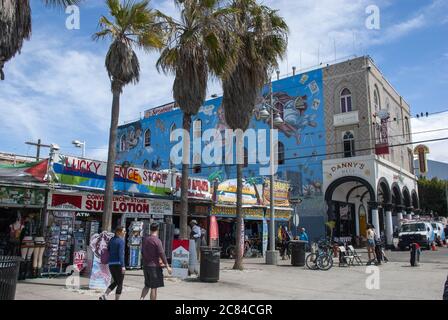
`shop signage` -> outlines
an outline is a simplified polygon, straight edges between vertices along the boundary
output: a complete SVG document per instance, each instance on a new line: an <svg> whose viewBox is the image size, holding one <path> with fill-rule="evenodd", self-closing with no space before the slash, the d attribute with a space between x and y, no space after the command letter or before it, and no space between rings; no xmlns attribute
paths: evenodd
<svg viewBox="0 0 448 320"><path fill-rule="evenodd" d="M144 117L147 118L169 112L176 109L175 102L164 105L151 109L145 111L144 113Z"/></svg>
<svg viewBox="0 0 448 320"><path fill-rule="evenodd" d="M173 209L173 203L171 200L155 199L143 198L124 196L113 196L113 212L116 213L130 214L135 213L141 214L172 215ZM104 208L104 195L102 194L91 193L73 194L51 193L50 192L48 210L74 210L86 212L102 212Z"/></svg>
<svg viewBox="0 0 448 320"><path fill-rule="evenodd" d="M227 207L213 206L211 211L211 215L222 217L236 218L236 208L234 207ZM264 210L261 208L243 208L243 210L244 218L249 220L252 219L260 220L263 219L264 215Z"/></svg>
<svg viewBox="0 0 448 320"><path fill-rule="evenodd" d="M280 181L276 180L278 181L274 181L274 203L275 207L290 207L289 198L289 192L290 186L289 182L284 181ZM263 186L263 201L264 205L269 206L270 204L270 180L266 179Z"/></svg>
<svg viewBox="0 0 448 320"><path fill-rule="evenodd" d="M371 177L371 170L369 166L365 162L361 161L344 161L339 163L330 165L325 167L324 170L325 175L328 180L333 180L340 177L345 176L352 176Z"/></svg>
<svg viewBox="0 0 448 320"><path fill-rule="evenodd" d="M53 170L57 178L58 183L65 185L88 187L101 189L105 189L107 162L96 161L61 155L57 155L53 165ZM150 194L165 195L171 193L171 181L168 173L148 170L140 168L130 167L115 165L114 170L115 175L114 180L114 190L125 192L137 192Z"/></svg>
<svg viewBox="0 0 448 320"><path fill-rule="evenodd" d="M81 272L85 268L87 263L86 264L87 259L86 258L86 251L84 250L74 251L74 260L73 264L77 272Z"/></svg>
<svg viewBox="0 0 448 320"><path fill-rule="evenodd" d="M34 206L43 207L45 203L45 190L41 190L25 188L19 188L4 186L0 187L0 206Z"/></svg>
<svg viewBox="0 0 448 320"><path fill-rule="evenodd" d="M428 172L427 159L427 155L429 152L429 148L425 145L418 145L418 146L414 148L414 155L417 155L418 157L419 168L419 173L423 175L427 173Z"/></svg>
<svg viewBox="0 0 448 320"><path fill-rule="evenodd" d="M219 184L217 190L217 203L222 204L227 204L236 205L236 200L237 180L232 178L231 180L227 180ZM243 205L255 205L259 204L257 193L255 186L246 182L243 182L242 201Z"/></svg>
<svg viewBox="0 0 448 320"><path fill-rule="evenodd" d="M291 216L291 211L285 210L281 210L275 209L275 217L274 215L275 220L279 220L286 221L290 220ZM270 220L270 211L269 213L266 217L267 220Z"/></svg>
<svg viewBox="0 0 448 320"><path fill-rule="evenodd" d="M195 199L212 200L212 195L210 182L206 179L195 178L193 177L188 179L188 197ZM175 175L175 180L176 196L179 197L181 196L181 177L180 173Z"/></svg>
<svg viewBox="0 0 448 320"><path fill-rule="evenodd" d="M173 240L172 263L173 276L179 278L184 279L188 277L189 263L190 256L189 249L189 240Z"/></svg>

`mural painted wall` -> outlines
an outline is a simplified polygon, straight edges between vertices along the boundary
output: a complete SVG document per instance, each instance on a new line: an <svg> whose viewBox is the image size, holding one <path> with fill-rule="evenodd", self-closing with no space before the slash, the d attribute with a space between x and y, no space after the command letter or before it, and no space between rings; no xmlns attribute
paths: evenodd
<svg viewBox="0 0 448 320"><path fill-rule="evenodd" d="M276 128L279 130L279 140L284 148L284 163L279 165L278 178L289 181L292 189L291 196L302 199L299 210L302 215L323 215L325 211L323 207L322 182L322 162L325 152L325 138L322 69L308 72L273 82L274 100L274 106L279 110L284 123ZM117 164L127 161L133 166L138 166L153 170L157 170L170 168L170 162L169 158L171 149L176 143L170 143L170 132L177 128L182 128L182 111L169 104L144 113L146 117L139 121L120 126L118 130L118 147ZM192 132L199 123L201 131L213 128L223 131L228 128L225 120L221 97L207 101L201 108L199 112L192 120ZM202 176L211 180L217 178L221 180L236 178L236 169L234 165L208 165L202 164L199 172L192 171L192 175ZM265 121L260 118L260 111L264 104L270 104L269 88L265 87L260 97L250 125L252 129L270 129L269 119ZM244 170L245 178L254 178L259 177L259 164L249 164ZM246 146L248 157L259 148L250 147ZM268 145L267 155L269 155L269 142ZM269 134L265 137L269 141Z"/></svg>

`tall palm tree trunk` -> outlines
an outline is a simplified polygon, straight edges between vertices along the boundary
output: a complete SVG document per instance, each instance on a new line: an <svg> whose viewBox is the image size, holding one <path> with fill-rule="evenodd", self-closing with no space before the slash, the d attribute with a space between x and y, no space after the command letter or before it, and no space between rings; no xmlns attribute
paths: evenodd
<svg viewBox="0 0 448 320"><path fill-rule="evenodd" d="M108 157L107 161L106 182L104 201L104 207L102 221L102 231L112 231L112 219L114 184L114 171L116 155L116 151L117 129L119 116L120 104L120 97L122 90L122 86L114 81L112 84L112 90L113 96L111 116L111 123L109 137Z"/></svg>
<svg viewBox="0 0 448 320"><path fill-rule="evenodd" d="M243 235L241 231L244 226L244 220L242 206L242 200L243 178L243 168L244 164L237 163L237 195L236 212L237 216L236 239L236 252L235 263L233 269L239 270L243 270L243 265L244 245L240 245L245 242Z"/></svg>
<svg viewBox="0 0 448 320"><path fill-rule="evenodd" d="M190 161L189 162L190 148L190 139L191 117L189 114L183 113L183 129L185 133L188 133L186 137L184 135L183 142L183 159L182 166L181 189L181 202L180 225L180 233L181 239L186 240L190 238L187 231L188 209L188 192L189 186L188 182Z"/></svg>

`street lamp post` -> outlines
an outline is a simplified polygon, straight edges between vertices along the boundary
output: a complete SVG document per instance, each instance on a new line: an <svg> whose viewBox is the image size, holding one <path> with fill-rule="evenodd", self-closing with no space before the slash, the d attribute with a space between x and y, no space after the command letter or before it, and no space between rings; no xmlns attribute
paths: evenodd
<svg viewBox="0 0 448 320"><path fill-rule="evenodd" d="M270 87L270 100L269 105L265 104L263 109L260 112L260 118L265 120L270 117L270 130L271 128L270 137L270 211L269 242L269 249L266 253L266 264L271 265L277 265L278 253L275 249L275 224L274 189L274 168L275 156L274 139L273 135L274 125L279 125L283 123L278 110L274 107L273 98L272 80L271 78ZM270 109L271 111L266 110L266 107Z"/></svg>
<svg viewBox="0 0 448 320"><path fill-rule="evenodd" d="M82 148L82 157L85 158L85 150L86 142L84 141L82 142L78 140L74 140L73 142L72 140L72 144L76 146L74 147L81 148Z"/></svg>

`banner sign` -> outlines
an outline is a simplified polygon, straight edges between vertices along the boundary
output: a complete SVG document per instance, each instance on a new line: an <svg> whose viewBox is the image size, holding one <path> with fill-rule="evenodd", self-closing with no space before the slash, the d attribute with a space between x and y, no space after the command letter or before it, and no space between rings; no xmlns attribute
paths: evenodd
<svg viewBox="0 0 448 320"><path fill-rule="evenodd" d="M275 207L290 207L289 196L289 192L290 186L289 182L284 181L280 181L276 180L278 181L274 181L274 203ZM270 203L270 180L266 179L264 183L263 190L263 204L269 207Z"/></svg>
<svg viewBox="0 0 448 320"><path fill-rule="evenodd" d="M189 240L173 240L172 263L172 269L173 271L172 276L183 279L187 278L188 276L190 254L189 251Z"/></svg>
<svg viewBox="0 0 448 320"><path fill-rule="evenodd" d="M45 195L46 191L44 190L10 187L6 186L2 186L0 189L0 206L32 206L43 207L45 203Z"/></svg>
<svg viewBox="0 0 448 320"><path fill-rule="evenodd" d="M100 289L105 290L109 285L111 280L111 276L108 265L101 263L101 256L107 248L108 244L110 240L115 234L105 231L101 233L93 235L90 240L90 245L89 249L93 252L93 261L90 278L89 285L89 289Z"/></svg>
<svg viewBox="0 0 448 320"><path fill-rule="evenodd" d="M105 189L107 162L96 161L68 156L58 155L53 164L53 170L57 178L57 182L64 185L88 187L100 189ZM171 181L168 173L148 170L140 168L115 165L114 170L115 175L114 180L114 191L142 193L158 195L166 195L171 193Z"/></svg>
<svg viewBox="0 0 448 320"><path fill-rule="evenodd" d="M212 194L210 182L206 179L202 179L193 177L189 177L188 182L188 198L207 200L212 200ZM181 197L181 180L182 176L179 174L175 174L174 177L175 181L174 183L177 197Z"/></svg>
<svg viewBox="0 0 448 320"><path fill-rule="evenodd" d="M50 210L73 210L87 212L102 212L104 208L104 194L88 193L49 193L48 208ZM124 196L113 196L113 212L116 213L130 214L135 213L157 215L173 215L173 201L169 200L143 198Z"/></svg>
<svg viewBox="0 0 448 320"><path fill-rule="evenodd" d="M263 219L263 231L262 236L263 234L262 245L262 249L263 257L264 255L265 257L268 246L268 224L266 219Z"/></svg>
<svg viewBox="0 0 448 320"><path fill-rule="evenodd" d="M221 204L227 204L236 205L236 201L237 181L236 179L230 179L232 180L227 180L219 184L216 192L217 196L217 202ZM242 201L243 205L255 205L259 204L257 193L255 186L246 182L243 182Z"/></svg>
<svg viewBox="0 0 448 320"><path fill-rule="evenodd" d="M211 216L227 217L231 218L235 218L236 216L236 208L234 207L227 207L213 206L211 212ZM244 216L244 219L249 220L262 220L264 217L264 212L263 208L242 208Z"/></svg>

